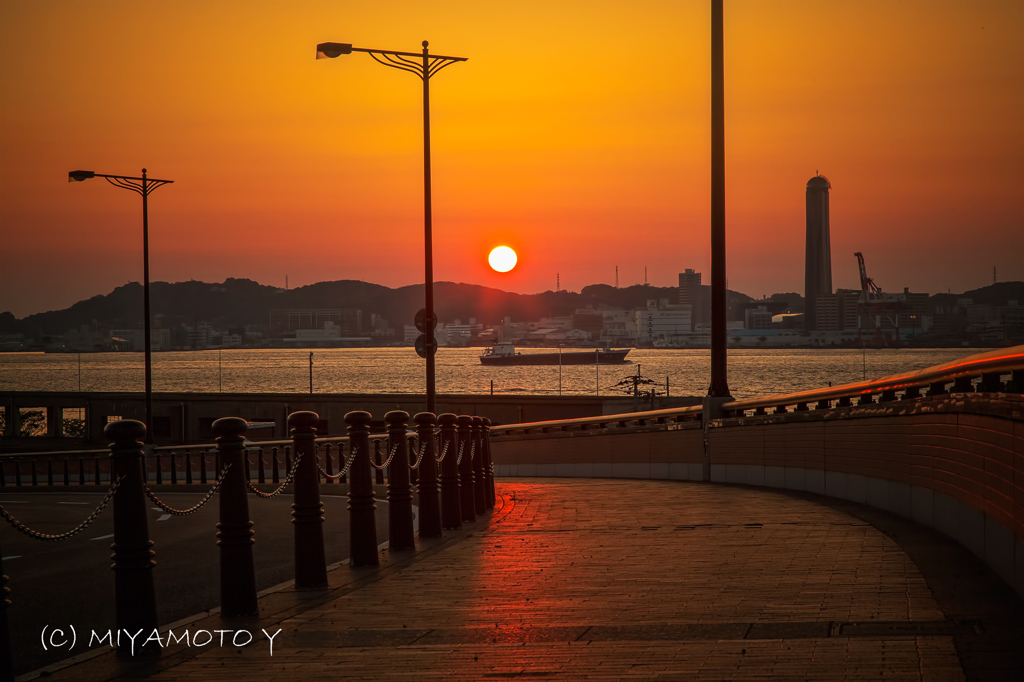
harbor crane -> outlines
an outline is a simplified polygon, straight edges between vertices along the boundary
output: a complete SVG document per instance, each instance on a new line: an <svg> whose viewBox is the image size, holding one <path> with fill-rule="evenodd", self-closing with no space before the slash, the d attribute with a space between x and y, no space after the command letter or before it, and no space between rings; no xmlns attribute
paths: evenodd
<svg viewBox="0 0 1024 682"><path fill-rule="evenodd" d="M863 342L862 331L864 313L867 312L873 320L875 329L874 344L880 346L884 346L886 341L882 326L896 331L894 340L898 345L900 341L900 314L906 299L904 295L883 293L882 289L867 275L864 255L860 252L854 252L858 262L861 287L861 294L858 301L858 339Z"/></svg>

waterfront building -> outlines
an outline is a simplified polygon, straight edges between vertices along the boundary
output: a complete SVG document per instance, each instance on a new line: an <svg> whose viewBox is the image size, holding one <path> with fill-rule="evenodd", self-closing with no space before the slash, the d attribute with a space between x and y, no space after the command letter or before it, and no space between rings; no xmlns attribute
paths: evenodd
<svg viewBox="0 0 1024 682"><path fill-rule="evenodd" d="M635 325L634 311L619 309L602 310L602 325L599 336L600 340L611 345L621 345L633 342L635 335L634 331Z"/></svg>
<svg viewBox="0 0 1024 682"><path fill-rule="evenodd" d="M604 319L602 311L590 308L582 309L575 309L572 318L572 328L585 331L595 338L600 336L603 327Z"/></svg>
<svg viewBox="0 0 1024 682"><path fill-rule="evenodd" d="M817 318L817 297L832 294L829 212L829 198L830 182L823 176L817 175L808 181L806 188L806 232L805 255L805 327L809 332L818 329Z"/></svg>
<svg viewBox="0 0 1024 682"><path fill-rule="evenodd" d="M362 330L362 311L358 309L272 309L270 313L270 335L279 337L291 335L300 329L323 329L327 323L332 323L339 328L340 335L345 336L359 335Z"/></svg>
<svg viewBox="0 0 1024 682"><path fill-rule="evenodd" d="M691 269L686 269L684 273L679 273L679 305L687 305L691 307L691 328L687 331L693 331L697 325L703 322L701 274Z"/></svg>
<svg viewBox="0 0 1024 682"><path fill-rule="evenodd" d="M735 347L773 347L777 348L809 345L811 342L810 337L793 329L738 329L729 331L727 335L728 345Z"/></svg>
<svg viewBox="0 0 1024 682"><path fill-rule="evenodd" d="M768 310L767 306L759 306L755 309L748 309L744 311L744 325L746 329L772 329L772 313Z"/></svg>
<svg viewBox="0 0 1024 682"><path fill-rule="evenodd" d="M643 344L659 341L669 340L675 337L690 333L693 327L692 316L692 309L690 305L673 305L659 304L654 300L649 300L646 308L635 311L635 326L637 342Z"/></svg>

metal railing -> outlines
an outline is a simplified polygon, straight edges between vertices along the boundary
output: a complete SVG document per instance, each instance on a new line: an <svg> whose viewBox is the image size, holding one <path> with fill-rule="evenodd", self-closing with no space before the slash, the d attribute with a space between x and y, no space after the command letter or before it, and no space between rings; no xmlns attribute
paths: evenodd
<svg viewBox="0 0 1024 682"><path fill-rule="evenodd" d="M109 449L20 453L0 455L0 487L82 486L102 486L110 483ZM155 485L206 485L214 480L221 468L215 443L155 447L148 450L142 462L144 482ZM283 480L290 468L293 457L292 439L253 442L247 440L245 451L247 480L259 484L276 484ZM321 477L324 482L336 484L345 483L344 477L332 477L336 468L340 471L350 446L348 436L316 438L317 463L327 475ZM372 434L369 438L373 450L372 459L377 465L381 464L381 451L391 448L388 434ZM409 447L413 451L419 447L417 436L409 435ZM386 471L377 471L376 484L386 483Z"/></svg>
<svg viewBox="0 0 1024 682"><path fill-rule="evenodd" d="M774 414L841 408L916 399L953 393L997 393L1019 394L1024 392L1024 345L974 355L920 370L834 387L727 402L720 407L724 417L741 417L751 413L765 416L770 408ZM582 418L491 426L492 435L496 437L597 429L632 428L655 425L695 423L702 420L702 406L685 407Z"/></svg>

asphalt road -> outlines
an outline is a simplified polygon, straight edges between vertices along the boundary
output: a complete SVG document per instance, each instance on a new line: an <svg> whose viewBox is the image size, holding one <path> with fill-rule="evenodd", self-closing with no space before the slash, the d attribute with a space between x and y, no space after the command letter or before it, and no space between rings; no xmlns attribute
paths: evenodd
<svg viewBox="0 0 1024 682"><path fill-rule="evenodd" d="M0 546L12 604L8 611L16 676L87 651L90 633L114 630L114 577L110 561L113 525L110 505L90 526L73 538L58 542L45 542L26 537L0 518ZM150 503L149 527L156 554L154 574L159 622L164 625L219 606L219 550L216 544L218 501L216 495L203 508L186 517L171 516ZM249 495L249 509L255 532L254 557L258 591L293 578L293 527L291 523L291 495L282 495L268 500ZM65 532L82 522L101 501L105 490L100 493L53 492L13 493L9 489L0 491L0 504L20 521L37 531L53 534ZM343 496L324 496L325 519L324 531L328 564L347 559L349 550L347 499ZM68 637L73 624L79 640L73 649L52 647L40 640L44 628L61 628ZM188 508L201 499L202 493L161 493L157 496L174 508ZM378 500L377 519L378 542L388 539L387 501Z"/></svg>

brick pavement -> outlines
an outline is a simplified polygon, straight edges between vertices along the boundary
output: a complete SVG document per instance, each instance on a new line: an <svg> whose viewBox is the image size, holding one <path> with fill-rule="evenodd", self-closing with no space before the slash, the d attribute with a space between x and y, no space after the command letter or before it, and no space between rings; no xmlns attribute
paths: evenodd
<svg viewBox="0 0 1024 682"><path fill-rule="evenodd" d="M120 670L131 677L151 673L157 680L398 679L675 679L959 680L976 677L1013 679L1022 669L1013 642L1019 631L973 644L986 652L987 669L965 667L961 634L966 626L978 637L982 622L950 618L937 601L927 579L900 545L869 522L879 514L855 505L761 489L682 482L575 479L499 479L499 506L494 516L441 543L423 543L418 553L387 556L379 570L341 567L331 573L331 591L299 594L288 589L262 598L260 622L224 625L215 617L188 627L282 628L271 658L265 639L245 648L169 649L159 665ZM54 674L59 679L108 679L119 674L109 655ZM1000 613L1016 618L1021 606L1000 593L994 597L1008 604ZM906 535L918 532L890 519ZM929 548L942 541L929 535Z"/></svg>

